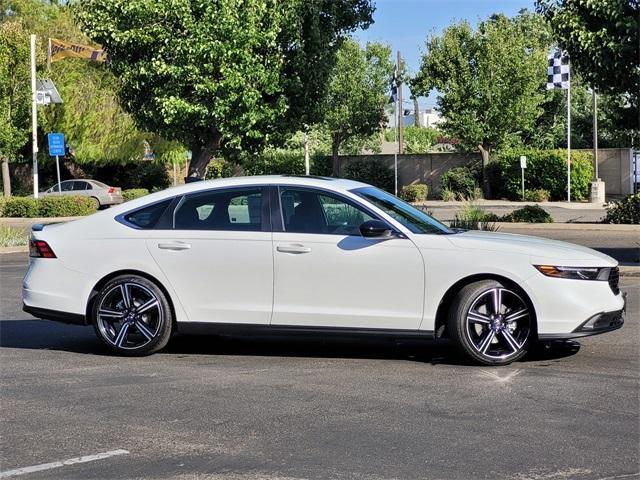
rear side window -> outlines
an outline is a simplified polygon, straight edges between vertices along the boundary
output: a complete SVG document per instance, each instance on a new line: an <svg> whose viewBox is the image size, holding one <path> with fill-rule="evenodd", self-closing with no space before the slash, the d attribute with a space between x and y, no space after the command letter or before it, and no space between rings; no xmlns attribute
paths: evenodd
<svg viewBox="0 0 640 480"><path fill-rule="evenodd" d="M212 191L185 196L176 209L174 215L174 229L183 230L263 231L262 218L263 198L262 187L243 189L237 189L222 191Z"/></svg>
<svg viewBox="0 0 640 480"><path fill-rule="evenodd" d="M173 200L169 199L142 208L128 213L123 216L124 223L142 229L153 229L162 215Z"/></svg>

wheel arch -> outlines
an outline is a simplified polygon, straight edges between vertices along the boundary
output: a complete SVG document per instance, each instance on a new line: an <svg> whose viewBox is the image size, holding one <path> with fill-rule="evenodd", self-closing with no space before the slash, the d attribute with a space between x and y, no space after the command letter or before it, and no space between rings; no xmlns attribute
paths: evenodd
<svg viewBox="0 0 640 480"><path fill-rule="evenodd" d="M112 279L118 276L125 275L136 275L144 278L154 283L163 293L166 297L170 307L172 316L172 330L177 332L176 312L173 299L165 286L154 276L142 271L133 269L125 269L112 272L100 279L93 287L89 295L87 302L85 316L87 325L91 324L91 313L95 299L97 294L104 285Z"/></svg>
<svg viewBox="0 0 640 480"><path fill-rule="evenodd" d="M452 302L460 290L467 285L478 281L487 280L494 280L502 283L517 292L527 304L531 310L533 315L533 321L532 323L534 336L537 337L537 316L535 307L529 295L523 287L515 281L502 275L487 273L481 273L468 276L461 279L451 285L442 298L437 308L434 326L434 334L436 338L447 338L446 326L447 320L447 315Z"/></svg>

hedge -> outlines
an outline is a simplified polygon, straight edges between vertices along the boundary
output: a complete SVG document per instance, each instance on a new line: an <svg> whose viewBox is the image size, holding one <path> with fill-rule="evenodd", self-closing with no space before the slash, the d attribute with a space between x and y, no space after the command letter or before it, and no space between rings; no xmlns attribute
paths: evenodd
<svg viewBox="0 0 640 480"><path fill-rule="evenodd" d="M49 217L83 216L91 214L95 212L97 207L94 201L90 198L82 196L48 196L36 199L29 197L10 197L3 202L2 212L0 212L3 217L14 217L26 218Z"/></svg>
<svg viewBox="0 0 640 480"><path fill-rule="evenodd" d="M367 159L358 159L347 163L343 170L343 177L372 185L388 192L393 192L395 183L393 171L381 162Z"/></svg>
<svg viewBox="0 0 640 480"><path fill-rule="evenodd" d="M415 184L407 185L401 188L400 197L404 200L408 202L414 202L423 201L427 199L428 191L428 186L425 184L419 184Z"/></svg>
<svg viewBox="0 0 640 480"><path fill-rule="evenodd" d="M134 189L129 189L125 190L122 192L123 200L126 202L149 194L149 190L145 188L136 188Z"/></svg>
<svg viewBox="0 0 640 480"><path fill-rule="evenodd" d="M527 158L527 167L525 171L525 188L531 190L542 189L548 191L551 200L566 200L567 166L566 150L530 150L510 150L501 152L493 162L490 169L492 190L493 196L497 198L506 197L512 200L521 200L521 179L520 156L524 154ZM588 197L593 172L592 161L592 153L584 151L571 151L571 200L582 200Z"/></svg>

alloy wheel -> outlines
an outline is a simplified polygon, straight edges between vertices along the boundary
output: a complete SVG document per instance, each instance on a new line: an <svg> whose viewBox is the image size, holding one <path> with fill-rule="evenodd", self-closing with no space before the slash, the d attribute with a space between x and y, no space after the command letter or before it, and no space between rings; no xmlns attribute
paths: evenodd
<svg viewBox="0 0 640 480"><path fill-rule="evenodd" d="M163 309L160 300L152 290L141 284L133 282L123 282L115 285L103 295L98 305L96 323L101 336L111 345L119 349L129 350L142 348L149 344L158 334L162 326L164 319Z"/></svg>
<svg viewBox="0 0 640 480"><path fill-rule="evenodd" d="M531 316L529 308L519 295L512 291L502 287L494 287L478 295L467 312L465 329L468 339L475 350L484 357L493 360L505 360L520 353L527 342L531 332Z"/></svg>

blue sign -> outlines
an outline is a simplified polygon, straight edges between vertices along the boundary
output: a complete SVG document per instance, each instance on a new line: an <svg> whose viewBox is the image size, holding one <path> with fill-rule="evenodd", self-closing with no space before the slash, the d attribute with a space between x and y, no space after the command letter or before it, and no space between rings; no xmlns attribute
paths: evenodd
<svg viewBox="0 0 640 480"><path fill-rule="evenodd" d="M48 138L49 156L65 156L65 148L64 133L48 133Z"/></svg>

